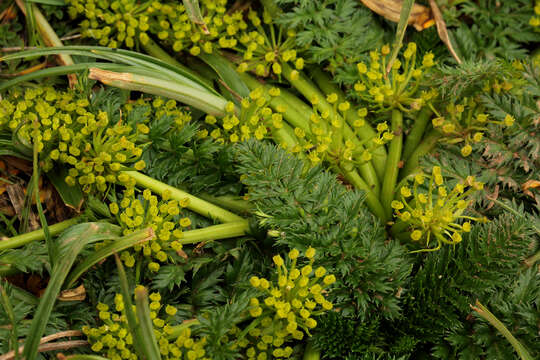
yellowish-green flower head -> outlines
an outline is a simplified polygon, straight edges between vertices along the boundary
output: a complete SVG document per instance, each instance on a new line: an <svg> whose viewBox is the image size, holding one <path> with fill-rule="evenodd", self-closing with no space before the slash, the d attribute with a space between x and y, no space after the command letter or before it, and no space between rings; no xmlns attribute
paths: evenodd
<svg viewBox="0 0 540 360"><path fill-rule="evenodd" d="M138 358L134 345L134 337L130 332L126 316L123 298L121 294L116 294L114 301L114 310L107 305L102 303L98 304L99 317L103 325L95 328L84 326L82 330L87 337L93 351L109 359L116 359L137 360ZM157 342L162 359L168 359L173 360L182 359L197 360L195 359L210 360L211 356L205 351L206 338L194 338L189 327L183 328L176 337L177 332L173 335L174 327L177 323L174 318L177 309L170 305L161 304L161 297L159 293L151 293L149 297L150 316L152 320ZM139 310L134 307L135 311Z"/></svg>
<svg viewBox="0 0 540 360"><path fill-rule="evenodd" d="M367 64L362 62L357 64L359 80L354 86L357 95L369 104L375 110L385 110L396 108L406 111L419 109L437 95L435 91L419 91L420 84L427 70L435 65L433 53L429 53L423 56L422 62L418 61L416 56L417 48L415 43L409 42L401 57L395 60L391 67L390 72L385 74L390 57L390 48L387 44L379 51L371 51L370 56L371 61Z"/></svg>
<svg viewBox="0 0 540 360"><path fill-rule="evenodd" d="M251 26L235 35L239 45L242 45L242 52L243 56L238 68L239 72L253 71L256 75L265 77L273 74L279 76L282 72L282 63L289 63L299 70L303 69L304 65L304 59L298 56L295 44L296 33L291 29L286 31L273 25L271 16L265 11L261 18L257 12L250 10L248 14L248 18Z"/></svg>
<svg viewBox="0 0 540 360"><path fill-rule="evenodd" d="M474 177L469 177L464 181L459 183L452 189L447 189L439 166L434 166L429 177L419 174L415 176L412 188L408 186L401 187L399 195L401 200L394 200L391 204L395 212L395 216L408 225L411 240L419 242L425 246L424 252L438 250L442 244L456 244L462 241L462 233L471 231L471 222L478 221L485 221L485 219L463 215L470 202L470 196L483 188L483 184L475 181ZM427 186L427 192L421 190L421 185ZM435 248L430 246L435 240L437 244Z"/></svg>
<svg viewBox="0 0 540 360"><path fill-rule="evenodd" d="M239 344L245 351L247 358L254 359L288 358L292 353L292 348L287 345L290 341L303 339L305 335L310 336L310 330L317 326L316 316L332 309L333 305L325 297L327 290L336 280L334 275L328 274L324 267L314 268L315 249L309 247L303 256L309 260L301 267L297 266L298 260L302 258L300 252L296 249L291 250L285 260L279 255L273 256L273 262L276 268L276 273L274 279L270 280L253 276L250 280L251 285L260 291L262 295L251 299L249 313L254 319L246 341Z"/></svg>
<svg viewBox="0 0 540 360"><path fill-rule="evenodd" d="M67 0L69 14L73 19L80 16L86 18L81 23L83 36L90 37L96 39L100 45L115 48L119 47L135 48L138 44L147 45L152 37L162 44L175 52L186 51L195 56L204 53L210 53L216 48L233 48L238 41L233 37L237 32L247 27L240 12L227 13L226 8L227 0L201 0L199 4L203 15L204 24L196 24L192 22L182 2L174 1L103 0Z"/></svg>
<svg viewBox="0 0 540 360"><path fill-rule="evenodd" d="M444 135L441 141L450 144L459 144L461 148L461 153L465 158L471 154L473 149L472 144L481 142L485 133L488 129L488 124L493 124L504 127L511 127L516 119L508 113L502 121L494 120L490 115L483 112L472 99L466 99L460 104L447 104L445 116L438 116L432 120L432 126Z"/></svg>
<svg viewBox="0 0 540 360"><path fill-rule="evenodd" d="M51 170L55 162L67 164L69 168L68 176L64 179L69 186L79 184L85 192L99 191L105 193L110 183L119 183L129 187L134 183L130 178L122 175L121 170L131 168L143 170L146 164L140 159L143 149L137 145L137 138L148 133L148 127L143 123L134 125L126 124L121 121L111 123L107 112L91 110L89 99L72 91L60 92L48 86L25 90L24 94L14 92L0 102L0 126L9 129L25 144L30 147L35 144L40 155L41 165L45 172Z"/></svg>
<svg viewBox="0 0 540 360"><path fill-rule="evenodd" d="M161 198L155 195L148 189L144 190L141 196L135 196L133 189L128 189L121 200L109 204L110 212L115 216L125 235L141 229L152 228L156 236L148 242L134 247L133 251L140 252L150 260L148 268L155 273L160 269L160 264L168 262L170 251L179 252L182 248L183 230L191 227L191 221L183 209L189 205L189 199L178 201L169 199L169 195L166 191ZM131 267L135 265L135 258L131 250L121 253L121 258L126 266Z"/></svg>

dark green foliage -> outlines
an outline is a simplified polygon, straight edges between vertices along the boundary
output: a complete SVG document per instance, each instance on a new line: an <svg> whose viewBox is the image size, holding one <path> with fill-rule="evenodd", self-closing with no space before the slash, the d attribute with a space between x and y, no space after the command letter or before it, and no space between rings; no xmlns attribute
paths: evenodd
<svg viewBox="0 0 540 360"><path fill-rule="evenodd" d="M397 294L401 292L404 281L411 269L405 249L396 241L384 241L384 230L378 221L362 207L363 196L360 192L349 190L337 181L334 175L318 167L307 169L304 162L271 145L250 141L237 147L238 173L245 175L243 182L249 189L249 195L258 209L257 214L260 224L277 232L276 243L303 251L310 245L317 250L318 262L337 276L338 282L331 294L332 301L346 314L355 314L361 318L370 317L379 310L382 317L395 317L399 312L399 301Z"/></svg>
<svg viewBox="0 0 540 360"><path fill-rule="evenodd" d="M306 55L302 54L309 62L314 63L328 65L329 70L333 72L343 67L344 63L355 64L363 53L380 45L384 33L382 28L377 22L371 11L355 0L308 1L304 0L278 0L277 2L287 11L275 21L287 29L292 28L297 31L296 43L301 50L305 49Z"/></svg>
<svg viewBox="0 0 540 360"><path fill-rule="evenodd" d="M469 304L473 304L477 298L490 309L508 309L504 313L505 319L515 319L517 327L508 326L513 332L517 331L524 336L515 335L527 345L532 346L526 338L538 332L538 322L533 315L539 304L526 300L538 292L538 275L533 275L537 280L531 280L529 275L521 280L515 280L524 277L518 273L523 265L523 260L538 249L538 233L530 227L533 222L526 217L521 217L506 213L487 224L475 226L469 235L455 249L445 248L436 253L426 255L408 285L409 290L404 297L404 320L395 324L396 328L406 332L421 340L423 345L418 347L441 358L450 359L460 357L471 359L487 355L489 359L508 358L492 356L492 347L496 338L497 347L511 353L512 349L489 324L484 324L485 334L477 337L473 327L482 320L473 320ZM516 212L523 213L523 208L515 208ZM509 295L520 293L522 297ZM485 336L491 333L489 341Z"/></svg>
<svg viewBox="0 0 540 360"><path fill-rule="evenodd" d="M443 99L459 100L466 96L470 96L480 92L485 82L491 80L503 80L507 79L512 75L510 66L499 60L494 59L474 61L465 60L461 65L442 65L438 67L436 72L432 73L430 81L439 92Z"/></svg>
<svg viewBox="0 0 540 360"><path fill-rule="evenodd" d="M504 59L523 59L528 52L524 44L539 41L538 33L528 24L533 12L533 1L527 0L504 1L492 0L484 0L476 1L468 0L452 6L443 14L450 31L457 52L462 59L474 59L500 57Z"/></svg>
<svg viewBox="0 0 540 360"><path fill-rule="evenodd" d="M197 136L198 124L194 122L187 125L177 131L172 131L175 120L168 116L164 116L159 119L154 119L150 125L149 139L151 143L142 155L147 165L147 175L177 187L187 187L194 195L203 192L209 192L217 195L232 194L237 195L241 188L233 171L231 154L227 146L224 146L210 140L199 140Z"/></svg>
<svg viewBox="0 0 540 360"><path fill-rule="evenodd" d="M42 274L45 268L49 268L48 253L44 243L34 242L21 248L2 251L0 251L0 264L4 266L9 266L19 271L27 273L37 273Z"/></svg>

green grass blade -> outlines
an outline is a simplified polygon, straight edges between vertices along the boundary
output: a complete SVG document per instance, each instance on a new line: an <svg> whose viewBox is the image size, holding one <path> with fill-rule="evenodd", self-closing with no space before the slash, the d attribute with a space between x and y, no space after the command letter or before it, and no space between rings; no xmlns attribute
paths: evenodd
<svg viewBox="0 0 540 360"><path fill-rule="evenodd" d="M158 66L161 70L165 70L173 72L188 79L201 88L218 95L218 93L202 78L190 70L173 65L154 57L132 51L120 49L111 49L106 47L96 46L81 46L76 45L72 46L52 47L26 50L0 57L0 61L7 61L32 57L62 54L78 55L107 60L125 64L127 57L132 61L136 61L142 66L146 68L156 68L153 66Z"/></svg>
<svg viewBox="0 0 540 360"><path fill-rule="evenodd" d="M0 83L0 92L10 88L11 87L27 81L30 81L48 77L65 75L82 71L87 70L94 67L98 67L105 70L124 70L125 66L117 64L90 62L64 66L59 66L40 70L16 77L10 80Z"/></svg>
<svg viewBox="0 0 540 360"><path fill-rule="evenodd" d="M173 81L164 80L149 76L145 76L132 73L121 73L108 71L97 68L90 68L89 79L97 80L107 85L129 90L138 91L165 97L177 100L187 105L190 105L208 114L222 117L225 113L225 107L227 102L223 97L215 95L206 91L183 85Z"/></svg>
<svg viewBox="0 0 540 360"><path fill-rule="evenodd" d="M397 27L396 35L392 51L386 70L386 75L391 71L392 65L397 57L402 45L409 18L411 14L415 0L403 0L402 7L400 17Z"/></svg>
<svg viewBox="0 0 540 360"><path fill-rule="evenodd" d="M43 4L47 5L60 6L65 6L66 4L64 0L28 0L29 2Z"/></svg>
<svg viewBox="0 0 540 360"><path fill-rule="evenodd" d="M483 305L477 300L476 301L475 305L469 305L473 310L477 312L478 315L488 322L493 326L508 340L522 360L533 360L533 358L522 344L517 340L503 323Z"/></svg>
<svg viewBox="0 0 540 360"><path fill-rule="evenodd" d="M11 332L10 330L11 336L11 344L14 350L14 359L17 360L19 359L18 338L17 324L11 303L8 295L1 283L0 285L0 292L2 305L7 315L12 327Z"/></svg>
<svg viewBox="0 0 540 360"><path fill-rule="evenodd" d="M131 291L124 267L120 259L117 254L114 254L119 276L121 291L123 299L125 315L128 323L129 330L132 336L135 349L140 358L145 359L149 359L148 353L149 349L143 346L144 340L140 324L138 323L136 315L133 309L133 304L131 298Z"/></svg>
<svg viewBox="0 0 540 360"><path fill-rule="evenodd" d="M82 274L83 274L90 268L99 262L114 254L138 244L151 240L155 236L152 228L147 228L122 237L92 253L92 254L88 256L71 271L65 282L66 283L65 288L72 288L75 283Z"/></svg>
<svg viewBox="0 0 540 360"><path fill-rule="evenodd" d="M148 290L141 286L135 289L135 294L136 312L144 342L144 346L148 351L148 360L160 360L161 356L154 331L152 320L150 316L150 312L148 298Z"/></svg>
<svg viewBox="0 0 540 360"><path fill-rule="evenodd" d="M70 227L57 239L59 254L59 259L54 266L45 292L41 298L33 318L24 346L23 357L28 360L35 360L38 353L38 347L53 308L64 281L79 254L86 245L92 242L117 238L121 230L118 226L113 225L106 223L84 223Z"/></svg>
<svg viewBox="0 0 540 360"><path fill-rule="evenodd" d="M243 98L248 96L250 91L246 84L242 80L238 74L231 66L231 65L224 61L222 57L217 56L214 54L201 54L199 57L213 69L219 76L228 88L238 95Z"/></svg>
<svg viewBox="0 0 540 360"><path fill-rule="evenodd" d="M33 151L33 172L32 176L33 186L33 193L35 197L36 204L38 211L39 217L45 240L48 252L50 265L54 268L54 264L56 263L57 259L56 248L51 237L49 229L46 218L44 214L40 198L39 189L39 178L40 174L38 160L39 153L38 148L37 141L34 140Z"/></svg>

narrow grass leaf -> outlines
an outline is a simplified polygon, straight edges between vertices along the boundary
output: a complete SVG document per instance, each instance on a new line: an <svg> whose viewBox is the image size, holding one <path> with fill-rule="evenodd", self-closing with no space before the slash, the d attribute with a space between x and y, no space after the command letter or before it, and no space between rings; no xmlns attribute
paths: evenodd
<svg viewBox="0 0 540 360"><path fill-rule="evenodd" d="M236 71L228 63L223 61L223 58L219 57L214 54L201 54L199 57L206 63L216 72L227 87L239 96L243 98L249 96L249 89L245 83L242 80Z"/></svg>
<svg viewBox="0 0 540 360"><path fill-rule="evenodd" d="M477 300L476 301L475 305L470 305L471 309L477 312L478 315L488 322L494 327L508 340L522 360L533 360L533 358L522 344L517 340L503 323L492 313L483 305Z"/></svg>
<svg viewBox="0 0 540 360"><path fill-rule="evenodd" d="M403 0L402 6L400 14L400 18L397 26L396 35L392 51L386 70L387 75L390 71L394 62L395 61L402 46L403 40L407 26L409 17L410 17L414 3L414 0Z"/></svg>
<svg viewBox="0 0 540 360"><path fill-rule="evenodd" d="M161 358L159 349L156 338L150 313L148 298L148 290L141 286L135 289L136 314L138 319L144 341L145 348L148 349L148 360L160 360Z"/></svg>
<svg viewBox="0 0 540 360"><path fill-rule="evenodd" d="M4 287L0 283L0 292L2 305L5 311L11 324L12 329L10 330L11 336L11 340L10 345L13 346L14 355L14 359L17 360L19 359L18 338L18 328L13 309L8 295Z"/></svg>
<svg viewBox="0 0 540 360"><path fill-rule="evenodd" d="M138 323L136 315L133 309L133 304L131 298L131 291L124 267L118 255L114 254L117 266L124 306L124 310L130 332L132 336L135 349L140 358L145 359L150 359L149 354L149 349L144 346L144 340L140 324Z"/></svg>
<svg viewBox="0 0 540 360"><path fill-rule="evenodd" d="M92 253L92 254L88 256L71 271L65 282L66 283L65 288L72 288L75 283L79 278L84 273L93 266L106 258L114 254L138 244L151 240L155 236L152 228L148 228L137 231L122 237Z"/></svg>
<svg viewBox="0 0 540 360"><path fill-rule="evenodd" d="M73 226L66 230L57 240L58 245L59 259L52 268L50 279L44 294L41 298L30 327L24 346L23 357L28 360L35 360L37 357L39 344L57 298L65 279L79 254L87 244L99 241L114 239L120 234L121 228L115 225L104 223L85 223Z"/></svg>

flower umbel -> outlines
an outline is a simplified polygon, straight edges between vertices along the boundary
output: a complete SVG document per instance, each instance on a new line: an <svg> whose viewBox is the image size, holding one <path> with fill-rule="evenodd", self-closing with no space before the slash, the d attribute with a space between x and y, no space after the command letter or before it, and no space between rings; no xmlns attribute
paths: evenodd
<svg viewBox="0 0 540 360"><path fill-rule="evenodd" d="M440 167L434 166L430 177L425 179L424 175L419 174L415 176L413 188L405 186L400 189L401 201L396 200L392 202L396 217L408 225L411 239L416 242L420 242L427 247L418 251L434 251L439 249L443 243L453 245L462 241L462 232L470 232L472 221L484 221L486 219L468 216L463 214L469 203L469 198L471 194L483 188L483 183L478 182L471 176L464 181L455 185L451 191L446 188ZM427 192L421 192L419 187L426 182ZM434 248L428 246L434 240L438 243Z"/></svg>
<svg viewBox="0 0 540 360"><path fill-rule="evenodd" d="M336 281L335 275L327 275L324 267L313 268L315 252L314 248L308 248L304 255L308 260L304 266L297 268L297 263L300 258L300 253L296 248L289 252L287 261L279 255L273 256L273 261L276 267L276 280L272 281L254 276L249 280L252 286L261 291L263 295L251 299L249 312L254 319L246 341L241 343L242 347L246 349L246 354L249 359L288 358L292 353L292 348L285 344L292 340L302 340L305 334L310 335L310 330L317 326L317 321L313 318L333 308L333 304L325 299L326 289Z"/></svg>

